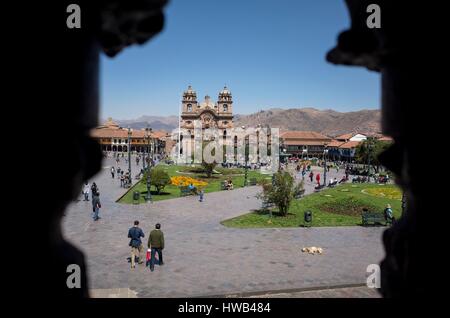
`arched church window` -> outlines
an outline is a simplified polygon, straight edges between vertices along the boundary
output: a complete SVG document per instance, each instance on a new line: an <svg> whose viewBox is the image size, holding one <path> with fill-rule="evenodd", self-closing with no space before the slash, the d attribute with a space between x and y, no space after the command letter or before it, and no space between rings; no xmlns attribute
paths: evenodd
<svg viewBox="0 0 450 318"><path fill-rule="evenodd" d="M227 112L228 110L228 105L226 104L224 104L223 107L224 112Z"/></svg>
<svg viewBox="0 0 450 318"><path fill-rule="evenodd" d="M190 104L188 104L187 107L188 112L191 112L192 110L192 105Z"/></svg>
<svg viewBox="0 0 450 318"><path fill-rule="evenodd" d="M223 136L226 136L227 135L227 131L225 129L223 132Z"/></svg>

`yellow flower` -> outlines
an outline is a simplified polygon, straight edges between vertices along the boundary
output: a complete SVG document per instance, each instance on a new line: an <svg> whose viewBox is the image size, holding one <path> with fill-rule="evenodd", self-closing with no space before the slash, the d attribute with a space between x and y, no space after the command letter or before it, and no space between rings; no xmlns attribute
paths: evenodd
<svg viewBox="0 0 450 318"><path fill-rule="evenodd" d="M203 187L207 185L208 185L208 183L201 180L200 180L185 176L173 176L175 177L171 177L171 183L176 186L187 186L191 184L195 186L196 187Z"/></svg>

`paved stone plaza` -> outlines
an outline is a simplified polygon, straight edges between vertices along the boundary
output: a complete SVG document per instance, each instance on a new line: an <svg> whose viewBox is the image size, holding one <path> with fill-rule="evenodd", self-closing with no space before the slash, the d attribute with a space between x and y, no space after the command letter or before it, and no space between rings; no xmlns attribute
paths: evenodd
<svg viewBox="0 0 450 318"><path fill-rule="evenodd" d="M101 219L95 223L91 217L91 202L77 201L70 206L64 220L64 235L83 250L87 258L90 288L95 290L93 294L106 297L107 292L102 290L125 291L120 295L131 295L139 297L185 297L210 296L297 290L320 287L325 288L365 283L367 265L380 262L384 254L381 243L382 227L289 228L285 229L243 229L227 228L221 225L220 221L246 213L250 210L260 208L261 203L255 196L260 190L258 186L206 194L204 203L194 196L138 205L125 205L114 202L126 191L119 186L119 179L112 180L109 169L113 163L113 159L105 159L103 170L93 179L99 187L102 206L100 213ZM146 246L149 232L157 222L161 223L165 235L164 266L156 266L153 273L142 264L132 270L126 259L130 255L128 231L137 218L146 236L143 241ZM324 250L324 255L311 255L300 252L303 246L321 246ZM361 286L355 296L370 297L374 292L360 292ZM310 193L313 189L308 180L305 193ZM137 169L133 162L133 176ZM127 167L122 159L121 168Z"/></svg>

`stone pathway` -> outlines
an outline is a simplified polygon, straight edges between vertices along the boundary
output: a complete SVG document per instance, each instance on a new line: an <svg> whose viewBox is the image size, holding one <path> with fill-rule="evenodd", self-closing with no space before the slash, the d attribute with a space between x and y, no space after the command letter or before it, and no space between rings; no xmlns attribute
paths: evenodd
<svg viewBox="0 0 450 318"><path fill-rule="evenodd" d="M379 262L383 256L381 241L382 228L343 227L329 228L245 229L225 228L219 221L240 215L260 207L261 203L255 196L260 190L258 186L206 194L204 203L199 202L197 197L186 197L138 205L125 205L114 202L124 192L117 179L112 181L109 170L113 160L107 159L104 164L104 169L94 179L100 189L102 205L100 213L101 219L95 222L91 219L91 202L74 202L67 211L64 223L64 235L84 251L88 262L90 288L95 290L128 289L139 297L190 297L235 294L245 292L256 292L300 289L365 283L367 265ZM166 239L164 254L165 266L156 266L153 273L142 265L132 271L126 259L129 255L127 232L137 218L147 237L156 222L161 223ZM321 246L324 250L324 255L308 255L299 251L303 246ZM306 193L312 191L306 184Z"/></svg>
<svg viewBox="0 0 450 318"><path fill-rule="evenodd" d="M347 287L341 288L323 289L303 291L268 294L260 295L256 296L252 296L249 298L381 298L381 294L375 289L372 289L365 286L359 287Z"/></svg>

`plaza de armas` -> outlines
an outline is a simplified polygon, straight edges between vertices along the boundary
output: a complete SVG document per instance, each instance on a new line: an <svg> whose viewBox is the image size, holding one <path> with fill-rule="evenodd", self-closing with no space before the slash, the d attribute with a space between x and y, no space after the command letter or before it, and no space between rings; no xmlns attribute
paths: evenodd
<svg viewBox="0 0 450 318"><path fill-rule="evenodd" d="M332 137L311 131L280 131L279 154L280 170L289 172L300 185L303 196L294 201L291 210L301 210L302 201L315 201L324 196L325 191L336 191L335 187L362 187L368 190L358 189L358 195L362 192L371 193L381 201L374 205L365 193L361 198L361 205L356 207L359 211L339 212L340 220L329 216L336 209L332 208L323 209L321 200L313 214L326 216L316 226L361 224L361 214L363 210L371 209L380 214L387 203L393 206L397 217L401 215L403 197L399 190L393 183L389 172L384 170L377 161L377 154L391 143L390 138L379 135L371 135L355 132ZM117 201L118 203L135 204L176 198L187 195L221 191L235 188L261 185L268 181L273 181L273 175L261 162L249 163L247 143L245 163L229 160L225 163L214 165L209 174L202 165L178 164L176 157L170 155L170 151L177 146L177 135L164 131L154 131L150 126L140 129L122 128L110 118L104 124L92 131L92 135L101 146L105 157L113 158L117 163L121 160L126 162L129 167L121 170L128 182L123 183L128 190ZM203 103L198 101L196 92L190 85L182 96L179 127L194 132L194 121L201 121L204 128L217 128L224 139L233 127L233 98L231 92L226 86L219 92L217 102L213 102L209 96L205 96ZM285 226L297 226L303 214L297 211L299 220L291 222L280 222ZM131 171L131 160L141 164L136 171ZM191 184L197 189L193 194L185 189ZM354 191L338 192L344 202L346 195ZM255 224L246 224L250 227L262 225L257 220ZM233 226L233 222L226 220L222 223ZM319 173L320 181L315 179ZM335 199L334 204L340 205ZM234 141L234 148L238 147Z"/></svg>

